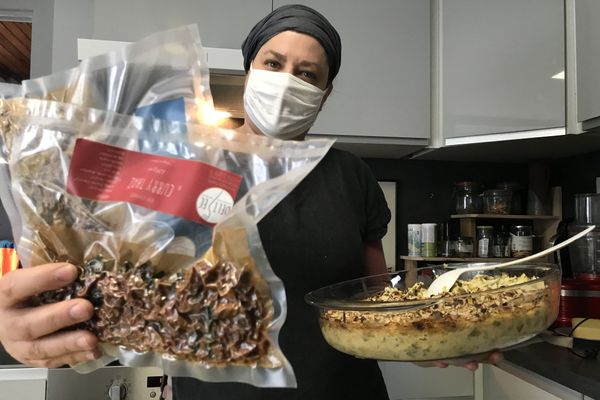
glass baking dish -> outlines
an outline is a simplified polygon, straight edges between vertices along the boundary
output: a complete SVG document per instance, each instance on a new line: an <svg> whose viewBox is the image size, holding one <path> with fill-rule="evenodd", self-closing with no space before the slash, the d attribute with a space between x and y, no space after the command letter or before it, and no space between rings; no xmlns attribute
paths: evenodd
<svg viewBox="0 0 600 400"><path fill-rule="evenodd" d="M434 278L449 268L487 266L493 263L471 263L417 269L361 278L334 284L308 293L304 300L316 308L322 333L327 342L337 350L362 358L396 361L426 361L462 358L508 347L530 339L550 326L557 317L560 287L560 269L554 264L524 264L495 270L466 272L461 277L463 287L476 284L483 279L491 286L478 292L463 294L444 293L441 297L412 300L374 300L369 298L380 295L388 288L394 288L403 294L418 282L426 288ZM492 285L511 284L502 288ZM510 284L514 279L522 283ZM473 278L480 273L485 277Z"/></svg>

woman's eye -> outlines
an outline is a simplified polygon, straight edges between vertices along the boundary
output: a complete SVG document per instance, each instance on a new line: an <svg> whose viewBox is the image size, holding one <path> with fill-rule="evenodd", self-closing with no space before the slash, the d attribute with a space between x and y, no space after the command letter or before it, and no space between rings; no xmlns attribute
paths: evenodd
<svg viewBox="0 0 600 400"><path fill-rule="evenodd" d="M302 78L308 79L310 80L314 80L316 79L316 75L313 73L309 71L302 71L300 74Z"/></svg>
<svg viewBox="0 0 600 400"><path fill-rule="evenodd" d="M278 61L272 60L266 60L264 64L269 68L272 69L279 69L281 65Z"/></svg>

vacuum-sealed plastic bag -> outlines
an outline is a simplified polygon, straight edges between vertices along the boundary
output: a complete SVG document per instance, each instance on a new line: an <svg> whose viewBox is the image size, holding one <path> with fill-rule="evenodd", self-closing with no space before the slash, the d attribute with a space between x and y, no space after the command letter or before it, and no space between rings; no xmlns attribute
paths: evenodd
<svg viewBox="0 0 600 400"><path fill-rule="evenodd" d="M10 168L12 193L0 187L1 198L14 197L23 223L23 233L16 238L18 254L26 268L48 262L68 261L80 267L80 277L73 286L39 295L43 304L76 297L88 298L95 306L95 315L84 327L97 334L106 353L103 363L117 359L130 366L159 365L172 376L190 376L209 381L238 381L260 386L295 387L293 371L278 347L278 335L286 314L285 292L281 281L274 275L260 241L257 223L315 167L333 143L328 140L284 141L202 126L130 117L74 105L31 99L14 99L12 125L1 133L8 150L4 156ZM155 154L139 151L140 134L157 150ZM75 367L83 372L100 366L96 361Z"/></svg>
<svg viewBox="0 0 600 400"><path fill-rule="evenodd" d="M0 82L0 99L7 99L17 97L22 97L22 93L23 89L21 85L16 84L4 83Z"/></svg>
<svg viewBox="0 0 600 400"><path fill-rule="evenodd" d="M22 97L22 92L23 90L21 85L4 83L0 83L0 132L7 129L11 123L9 119L11 114L9 111L9 105L5 100L17 97ZM20 236L20 228L21 224L17 217L18 215L17 210L12 197L6 196L8 197L2 199L2 206L8 215L13 215L16 225L13 229L13 232ZM10 175L5 158L0 157L0 183L7 185L10 180ZM6 154L6 147L3 142L1 133L0 135L0 153Z"/></svg>
<svg viewBox="0 0 600 400"><path fill-rule="evenodd" d="M204 113L214 109L210 92L208 67L196 24L183 27L156 33L134 43L125 46L119 50L82 60L79 66L47 76L23 82L24 96L30 98L38 98L82 105L129 115L137 114L141 116L186 122L203 122Z"/></svg>

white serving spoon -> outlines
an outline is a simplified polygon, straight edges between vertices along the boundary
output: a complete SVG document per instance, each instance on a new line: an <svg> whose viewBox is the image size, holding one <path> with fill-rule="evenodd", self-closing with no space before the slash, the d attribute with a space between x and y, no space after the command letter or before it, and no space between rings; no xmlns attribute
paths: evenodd
<svg viewBox="0 0 600 400"><path fill-rule="evenodd" d="M542 257L570 244L595 229L595 225L591 226L570 238L560 243L542 251L526 257L511 261L490 266L457 268L444 273L435 279L428 288L427 292L429 296L436 296L451 289L460 276L465 272L470 271L480 271L506 267L530 261Z"/></svg>

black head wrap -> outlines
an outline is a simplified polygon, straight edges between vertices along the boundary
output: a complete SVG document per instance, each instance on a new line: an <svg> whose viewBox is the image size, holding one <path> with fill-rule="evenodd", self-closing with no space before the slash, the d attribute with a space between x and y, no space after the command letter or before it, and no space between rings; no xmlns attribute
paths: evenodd
<svg viewBox="0 0 600 400"><path fill-rule="evenodd" d="M336 76L339 70L341 61L341 41L339 35L335 29L324 16L313 9L303 5L285 5L274 10L254 26L242 44L242 51L244 59L244 67L246 72L250 69L250 65L261 47L271 38L281 32L290 30L309 35L316 39L323 47L327 56L329 67L329 83Z"/></svg>

